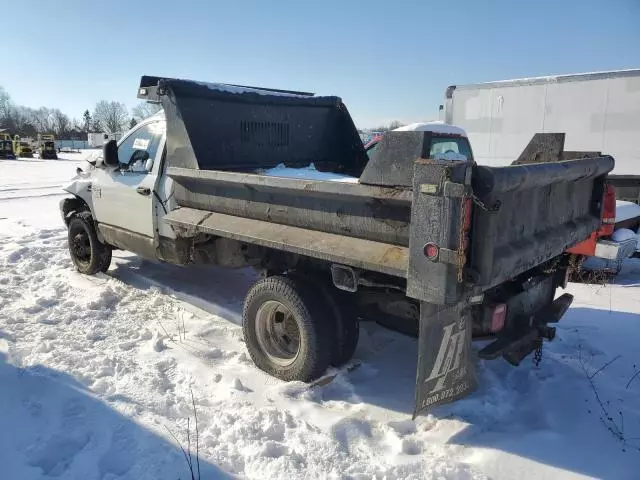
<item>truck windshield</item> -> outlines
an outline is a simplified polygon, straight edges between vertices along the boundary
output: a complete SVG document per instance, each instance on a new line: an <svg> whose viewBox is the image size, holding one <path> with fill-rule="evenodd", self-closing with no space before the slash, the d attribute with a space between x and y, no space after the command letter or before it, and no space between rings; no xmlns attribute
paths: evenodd
<svg viewBox="0 0 640 480"><path fill-rule="evenodd" d="M429 158L448 160L453 160L464 161L472 159L472 157L469 143L467 138L459 137L443 137L433 136L432 139Z"/></svg>

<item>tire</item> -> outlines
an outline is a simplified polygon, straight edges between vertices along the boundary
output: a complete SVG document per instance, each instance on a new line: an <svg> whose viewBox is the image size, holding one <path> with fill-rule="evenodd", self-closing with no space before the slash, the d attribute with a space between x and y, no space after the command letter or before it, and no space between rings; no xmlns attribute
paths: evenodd
<svg viewBox="0 0 640 480"><path fill-rule="evenodd" d="M77 270L81 273L91 275L100 272L105 272L110 266L112 255L112 251L111 247L100 242L98 238L90 211L84 211L73 215L68 225L68 245L71 258Z"/></svg>
<svg viewBox="0 0 640 480"><path fill-rule="evenodd" d="M295 279L279 276L272 276L257 282L250 290L245 299L243 311L243 334L250 355L256 366L268 374L286 381L298 381L309 382L321 376L332 361L332 349L336 341L335 323L329 320L331 315L321 296L317 295L308 283Z"/></svg>
<svg viewBox="0 0 640 480"><path fill-rule="evenodd" d="M357 312L348 293L340 291L335 288L329 287L326 294L332 309L335 313L337 334L336 348L333 353L333 358L331 364L334 366L340 366L351 360L358 344L360 327Z"/></svg>
<svg viewBox="0 0 640 480"><path fill-rule="evenodd" d="M336 335L336 340L332 348L331 365L337 367L341 366L347 362L352 358L358 343L359 337L359 320L350 294L342 291L336 288L332 285L327 285L311 277L298 277L299 281L308 282L313 288L321 291L334 320Z"/></svg>

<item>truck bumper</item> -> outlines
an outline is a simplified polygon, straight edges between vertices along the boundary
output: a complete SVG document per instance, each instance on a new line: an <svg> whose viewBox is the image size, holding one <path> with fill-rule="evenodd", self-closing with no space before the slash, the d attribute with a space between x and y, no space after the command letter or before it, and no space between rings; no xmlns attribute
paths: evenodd
<svg viewBox="0 0 640 480"><path fill-rule="evenodd" d="M609 240L599 240L596 246L594 256L589 257L583 262L582 269L589 271L598 271L616 274L621 270L623 261L627 258L631 257L637 250L637 238L631 238L627 240L619 242Z"/></svg>
<svg viewBox="0 0 640 480"><path fill-rule="evenodd" d="M620 261L631 256L637 249L637 238L632 238L621 242L617 242L610 240L600 240L596 243L595 252L595 257L601 258L607 260Z"/></svg>

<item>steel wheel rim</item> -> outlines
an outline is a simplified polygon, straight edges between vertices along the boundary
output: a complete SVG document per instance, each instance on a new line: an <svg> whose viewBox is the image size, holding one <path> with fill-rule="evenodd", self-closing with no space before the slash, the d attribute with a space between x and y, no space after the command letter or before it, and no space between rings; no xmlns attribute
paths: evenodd
<svg viewBox="0 0 640 480"><path fill-rule="evenodd" d="M286 367L294 363L298 356L300 349L300 330L297 322L293 314L286 306L279 302L274 300L270 300L262 304L258 310L255 317L255 323L257 340L260 347L264 354L274 363L280 366Z"/></svg>

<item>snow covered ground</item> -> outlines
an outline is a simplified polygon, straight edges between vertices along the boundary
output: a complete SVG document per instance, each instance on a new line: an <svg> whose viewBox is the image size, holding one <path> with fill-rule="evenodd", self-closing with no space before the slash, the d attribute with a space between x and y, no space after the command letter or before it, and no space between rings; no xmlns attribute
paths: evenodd
<svg viewBox="0 0 640 480"><path fill-rule="evenodd" d="M569 285L577 300L559 326L556 341L545 345L543 361L537 369L528 359L517 369L501 361L478 363L480 388L468 398L411 420L416 354L416 341L365 323L356 355L363 365L322 387L280 382L259 372L248 359L238 325L242 297L254 278L253 272L205 268L188 269L155 264L118 251L108 273L89 278L74 272L66 250L66 235L58 210L61 185L71 176L85 154L67 154L60 161L22 160L0 162L0 479L185 479L191 477L173 434L186 448L187 428L194 434L193 394L198 420L201 479L223 478L478 479L598 478L631 479L640 478L640 376L633 378L640 369L640 263L628 263L614 286Z"/></svg>

